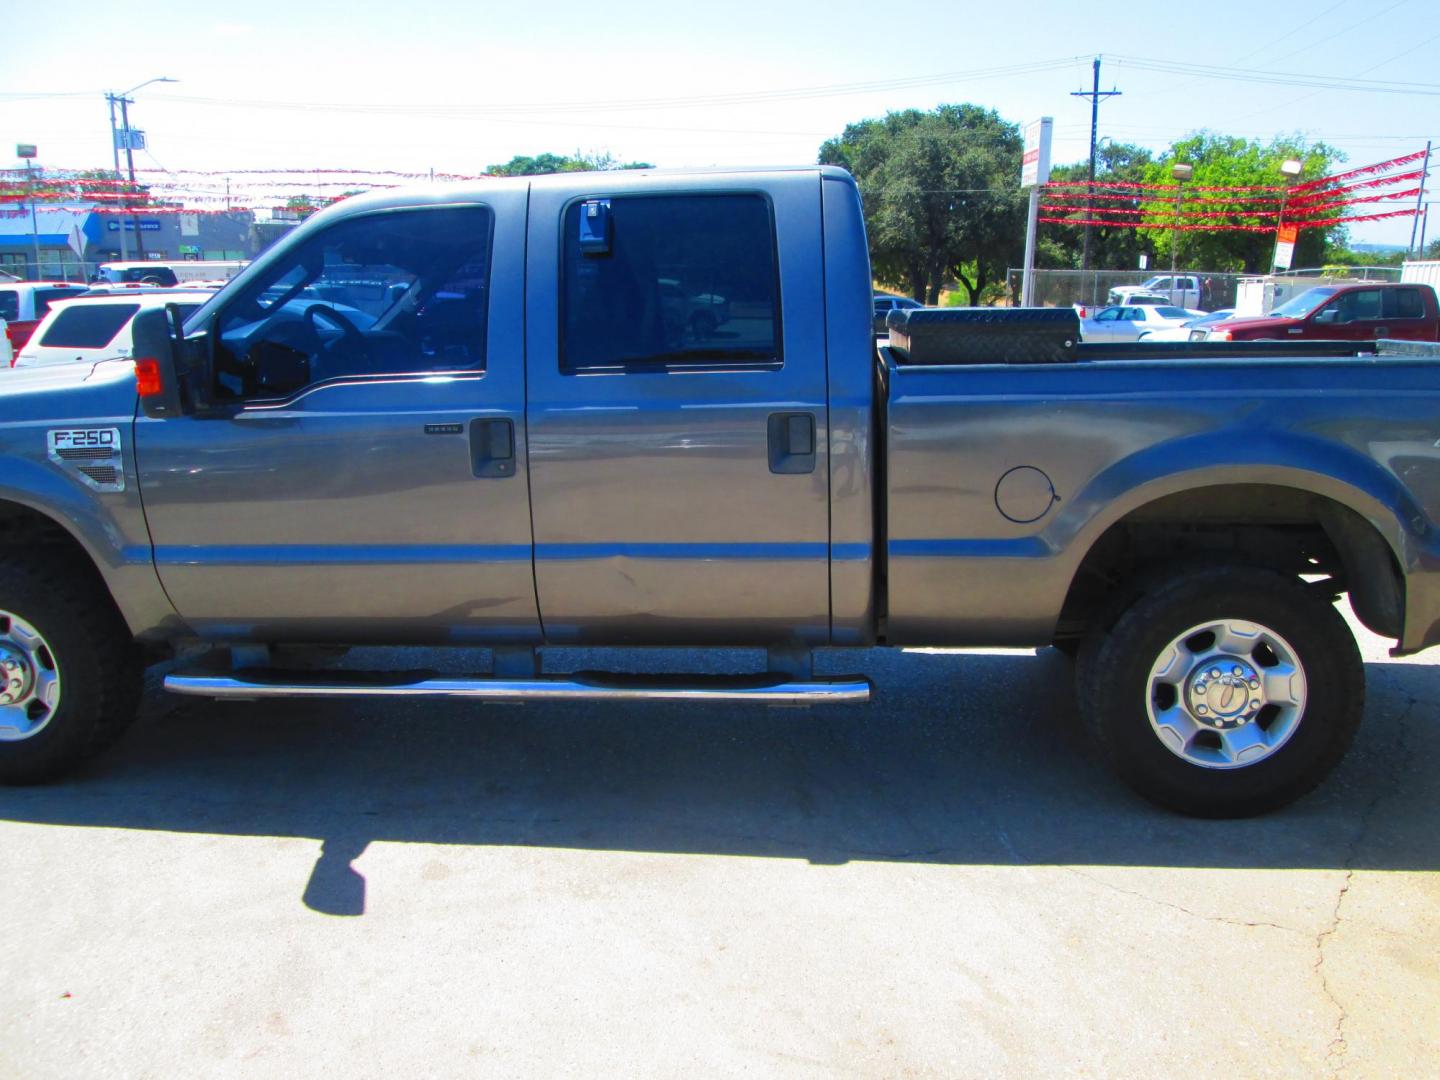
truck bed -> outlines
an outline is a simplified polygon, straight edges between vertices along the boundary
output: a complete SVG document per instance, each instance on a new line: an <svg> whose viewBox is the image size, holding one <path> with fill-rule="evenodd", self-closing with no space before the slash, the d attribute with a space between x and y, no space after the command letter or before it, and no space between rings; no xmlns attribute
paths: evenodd
<svg viewBox="0 0 1440 1080"><path fill-rule="evenodd" d="M1168 521L1189 502L1215 531L1259 523L1274 529L1296 528L1333 503L1372 522L1408 567L1440 567L1440 546L1432 525L1440 511L1440 453L1436 439L1440 400L1440 357L1362 354L1351 344L1318 350L1313 344L1278 342L1258 346L1082 346L1083 362L1048 365L912 365L883 347L887 640L896 643L1043 645L1055 639L1082 562L1109 530L1122 530L1162 506ZM1409 574L1401 648L1411 651L1440 640L1440 599L1424 574ZM1306 493L1308 506L1280 491Z"/></svg>

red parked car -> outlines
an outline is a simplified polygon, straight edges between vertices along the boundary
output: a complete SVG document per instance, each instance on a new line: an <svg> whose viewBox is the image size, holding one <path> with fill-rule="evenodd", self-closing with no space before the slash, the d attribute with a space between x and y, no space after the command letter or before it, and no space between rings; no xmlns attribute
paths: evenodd
<svg viewBox="0 0 1440 1080"><path fill-rule="evenodd" d="M1440 312L1434 288L1425 284L1366 283L1353 285L1319 286L1300 293L1265 316L1234 318L1213 326L1206 340L1252 341L1259 340L1345 340L1366 341L1384 339L1440 341Z"/></svg>

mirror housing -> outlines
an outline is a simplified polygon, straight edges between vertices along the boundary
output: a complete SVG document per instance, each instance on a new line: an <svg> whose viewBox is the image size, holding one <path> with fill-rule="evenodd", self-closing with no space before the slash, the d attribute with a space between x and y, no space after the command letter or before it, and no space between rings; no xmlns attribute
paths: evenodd
<svg viewBox="0 0 1440 1080"><path fill-rule="evenodd" d="M179 311L171 304L168 308L141 311L132 319L131 328L133 344L131 353L136 369L137 393L142 409L147 417L159 419L182 415L184 411L182 387L176 359L176 341L173 328Z"/></svg>

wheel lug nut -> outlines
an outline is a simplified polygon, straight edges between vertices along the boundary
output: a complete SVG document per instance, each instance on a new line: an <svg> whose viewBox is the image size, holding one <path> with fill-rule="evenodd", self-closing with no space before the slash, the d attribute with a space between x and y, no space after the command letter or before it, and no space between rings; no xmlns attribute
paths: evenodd
<svg viewBox="0 0 1440 1080"><path fill-rule="evenodd" d="M1219 678L1221 674L1220 670L1217 668L1212 668L1209 674L1213 678Z"/></svg>
<svg viewBox="0 0 1440 1080"><path fill-rule="evenodd" d="M1196 711L1200 714L1204 714L1208 713L1208 707L1202 704L1196 706Z"/></svg>
<svg viewBox="0 0 1440 1080"><path fill-rule="evenodd" d="M1235 665L1232 669L1232 674L1236 676L1242 675L1243 669L1239 665Z"/></svg>

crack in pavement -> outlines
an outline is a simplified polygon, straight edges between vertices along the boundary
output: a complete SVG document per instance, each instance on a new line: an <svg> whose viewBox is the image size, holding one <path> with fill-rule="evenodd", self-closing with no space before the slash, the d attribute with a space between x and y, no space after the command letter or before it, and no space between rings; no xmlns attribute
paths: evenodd
<svg viewBox="0 0 1440 1080"><path fill-rule="evenodd" d="M1349 1043L1346 1035L1349 1013L1332 988L1325 969L1325 944L1339 929L1344 901L1354 882L1355 865L1363 843L1369 836L1376 813L1381 803L1400 789L1399 777L1409 758L1407 735L1409 718L1420 702L1412 696L1397 721L1397 745L1390 757L1396 764L1391 777L1392 782L1382 789L1372 798L1361 816L1359 825L1350 843L1344 864L1345 876L1337 893L1329 925L1314 937L1315 959L1312 969L1319 978L1323 992L1337 1013L1333 1036L1326 1049L1325 1061L1332 1077L1338 1077L1348 1063Z"/></svg>
<svg viewBox="0 0 1440 1080"><path fill-rule="evenodd" d="M1184 914L1201 920L1248 928L1271 928L1303 936L1308 936L1305 931L1298 928L1263 920L1247 920L1198 912L1179 904L1137 891L1124 888L1084 872L1073 866L1066 866L1062 869L1118 893L1140 899L1156 905L1176 910Z"/></svg>

